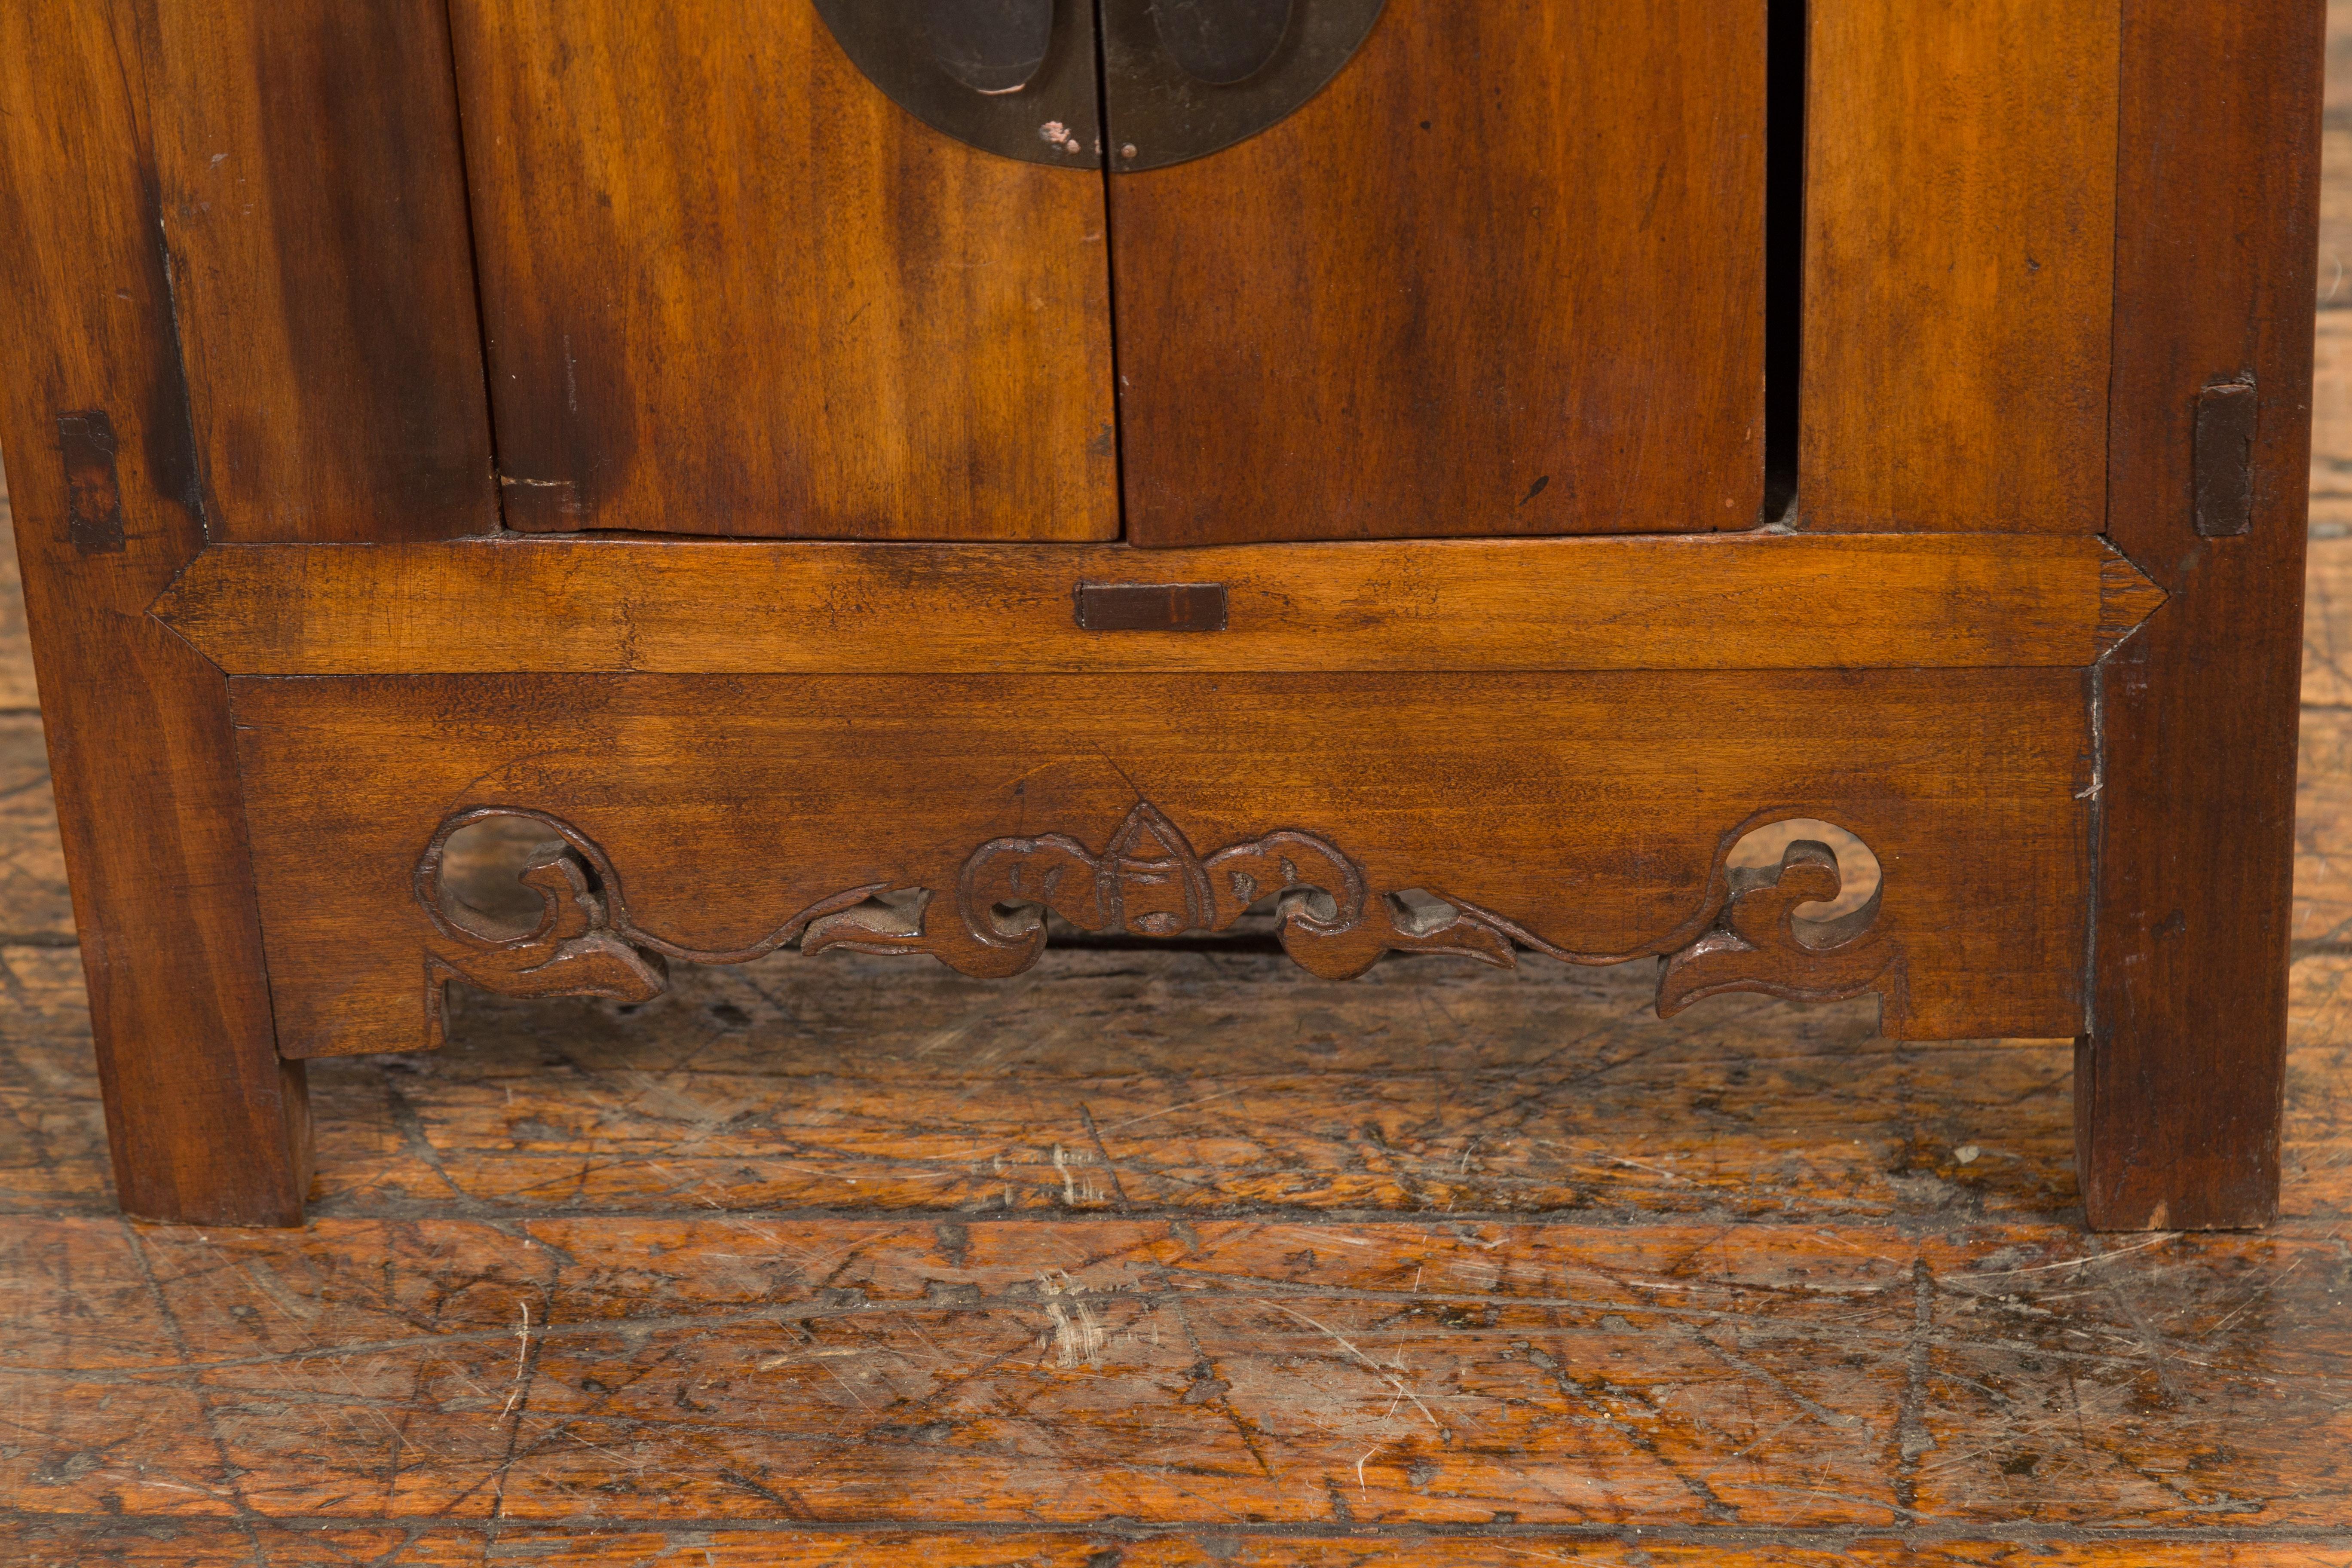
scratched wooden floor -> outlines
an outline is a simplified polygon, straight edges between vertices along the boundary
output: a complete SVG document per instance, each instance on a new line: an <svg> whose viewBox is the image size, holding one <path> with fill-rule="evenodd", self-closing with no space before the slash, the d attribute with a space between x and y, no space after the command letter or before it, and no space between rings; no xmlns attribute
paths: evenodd
<svg viewBox="0 0 2352 1568"><path fill-rule="evenodd" d="M1515 976L1403 961L1339 987L1259 954L1055 951L1030 977L989 987L921 963L843 956L685 972L674 994L639 1009L471 998L444 1054L319 1063L316 1219L299 1234L144 1229L113 1217L79 978L15 601L0 580L0 1563L1061 1564L2352 1564L2352 103L2328 193L2284 1218L2263 1236L2084 1237L2070 1165L2069 1047L2054 1042L1902 1046L1873 1038L1869 1003L1810 1009L1722 997L1665 1025L1646 1015L1647 974L1528 963Z"/></svg>

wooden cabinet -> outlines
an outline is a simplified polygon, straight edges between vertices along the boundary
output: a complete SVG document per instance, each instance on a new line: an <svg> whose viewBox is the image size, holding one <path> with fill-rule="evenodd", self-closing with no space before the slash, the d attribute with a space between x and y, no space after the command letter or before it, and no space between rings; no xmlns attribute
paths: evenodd
<svg viewBox="0 0 2352 1568"><path fill-rule="evenodd" d="M446 985L642 999L677 965L850 946L1003 977L1035 963L1053 926L1146 939L1261 924L1316 975L1352 977L1391 953L1482 963L1657 961L1662 1011L1725 993L1875 997L1893 1034L2077 1036L2082 1183L2098 1226L2255 1224L2275 1203L2320 22L2308 0L33 0L0 13L0 415L123 1202L135 1215L218 1223L291 1220L305 1191L304 1059L436 1042ZM516 924L471 901L457 870L477 844L511 845Z"/></svg>

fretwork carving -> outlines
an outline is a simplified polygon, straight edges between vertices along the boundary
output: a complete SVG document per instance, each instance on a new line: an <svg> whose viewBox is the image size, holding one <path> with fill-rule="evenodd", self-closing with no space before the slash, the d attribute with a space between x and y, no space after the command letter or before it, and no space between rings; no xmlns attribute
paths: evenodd
<svg viewBox="0 0 2352 1568"><path fill-rule="evenodd" d="M1045 911L1051 910L1082 931L1162 937L1228 930L1253 903L1275 894L1280 942L1292 960L1319 977L1336 980L1359 976L1389 952L1453 951L1503 967L1514 962L1510 939L1499 927L1476 914L1458 910L1432 917L1411 910L1394 895L1371 896L1361 868L1325 838L1307 832L1282 831L1201 858L1177 826L1149 802L1137 805L1099 856L1066 835L999 838L982 845L964 861L951 900L933 896L918 910L902 905L853 909L816 921L802 942L803 952L837 945L873 952L929 953L960 973L993 979L1028 969L1046 944Z"/></svg>
<svg viewBox="0 0 2352 1568"><path fill-rule="evenodd" d="M506 939L478 934L450 921L439 895L440 857L446 833L437 837L419 872L420 892L431 889L427 911L436 916L436 939L428 943L427 977L431 1044L440 1045L442 983L453 973L483 988L518 996L589 996L639 1003L663 992L667 984L667 965L659 953L645 952L614 935L596 872L568 841L539 845L520 873L520 882L541 895L540 921L529 932Z"/></svg>
<svg viewBox="0 0 2352 1568"><path fill-rule="evenodd" d="M426 957L435 1045L439 1038L441 982L453 975L504 994L647 1000L667 987L666 957L707 963L744 963L798 939L802 950L929 955L966 975L1003 979L1031 967L1046 946L1048 911L1082 931L1159 937L1229 930L1251 908L1271 899L1280 944L1295 962L1321 979L1354 979L1391 952L1457 953L1498 967L1513 967L1518 945L1585 964L1662 954L1657 1005L1663 1017L1720 992L1748 991L1813 1002L1879 991L1892 1008L1905 1005L1901 949L1879 922L1880 896L1834 921L1800 921L1798 907L1837 898L1841 882L1834 852L1811 840L1790 844L1777 867L1729 869L1725 860L1740 834L1726 835L1700 910L1659 941L1625 953L1571 952L1489 910L1421 889L1373 891L1362 868L1321 835L1284 829L1202 856L1160 808L1139 801L1098 854L1066 834L991 839L966 857L951 890L869 883L821 899L749 947L719 953L683 948L633 925L604 853L567 824L544 813L491 806L463 813L443 824L415 869L416 894L433 925ZM452 832L491 816L527 816L549 831L520 876L542 900L539 921L527 933L502 935L478 930L443 887L443 858Z"/></svg>
<svg viewBox="0 0 2352 1568"><path fill-rule="evenodd" d="M1827 1001L1879 991L1887 1008L1900 1010L1907 1004L1899 950L1877 925L1881 889L1861 907L1831 921L1801 921L1795 911L1805 904L1835 900L1843 884L1835 854L1821 842L1800 840L1788 845L1778 866L1736 869L1730 875L1730 892L1715 926L1691 944L1664 957L1655 1009L1666 1018L1705 997L1734 991L1756 992L1799 1001Z"/></svg>

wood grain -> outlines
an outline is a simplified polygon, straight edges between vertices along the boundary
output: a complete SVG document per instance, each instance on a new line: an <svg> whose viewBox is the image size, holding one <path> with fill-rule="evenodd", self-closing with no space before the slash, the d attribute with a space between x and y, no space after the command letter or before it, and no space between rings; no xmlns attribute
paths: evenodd
<svg viewBox="0 0 2352 1568"><path fill-rule="evenodd" d="M1002 159L948 140L899 110L845 60L813 7L710 0L656 6L467 0L451 7L507 522L526 531L611 528L719 534L1058 540L1117 537L1108 282L1099 176Z"/></svg>
<svg viewBox="0 0 2352 1568"><path fill-rule="evenodd" d="M556 1568L617 1568L682 1553L701 1568L831 1568L849 1563L926 1563L947 1568L992 1568L1011 1561L1031 1568L1193 1568L1235 1561L1259 1568L1456 1568L1533 1558L1539 1562L1617 1565L1625 1562L1624 1546L1613 1536L1579 1539L1540 1527L1485 1531L1465 1540L1434 1535L1375 1540L1335 1525L1327 1538L1223 1530L1136 1534L1118 1529L1021 1533L743 1525L722 1529L625 1529L580 1533L558 1528L457 1524L423 1530L383 1525L173 1524L164 1537L147 1521L100 1520L30 1527L26 1535L28 1568L76 1568L93 1560L135 1565L263 1561L274 1568L339 1568L354 1560L395 1563L405 1568L473 1567L494 1549ZM1858 1561L1895 1568L1981 1568L1984 1563L2024 1561L2049 1568L2347 1568L2352 1552L2307 1539L2260 1544L2229 1541L2035 1543L2029 1559L2008 1539L1919 1542L1826 1534L1793 1542L1672 1542L1643 1537L1641 1562L1664 1568L1837 1568Z"/></svg>
<svg viewBox="0 0 2352 1568"><path fill-rule="evenodd" d="M2104 519L2110 323L2115 289L2117 10L2112 0L1952 0L1927 7L1890 8L1873 0L1815 0L1811 6L1800 500L1803 526L1839 530L2008 528L2097 533Z"/></svg>
<svg viewBox="0 0 2352 1568"><path fill-rule="evenodd" d="M2125 6L2124 122L2110 458L2111 538L2175 595L2162 615L2121 646L2105 670L2101 700L2106 745L2094 1026L2077 1071L2082 1164L2089 1217L2101 1226L2258 1225L2275 1208L2288 953L2297 683L2308 465L2322 12L2293 0L2205 8L2130 3ZM2252 531L2235 538L2200 539L2194 529L2194 407L2202 387L2240 378L2258 386Z"/></svg>
<svg viewBox="0 0 2352 1568"><path fill-rule="evenodd" d="M475 806L540 810L562 820L606 856L630 921L679 955L763 952L853 889L954 889L965 858L995 837L1061 832L1099 849L1142 798L1204 850L1291 828L1342 844L1372 886L1462 900L1572 953L1627 955L1683 945L1707 924L1721 851L1746 828L1786 815L1825 818L1862 837L1885 868L1883 915L1906 944L1909 1012L1899 1026L1918 1037L2070 1034L2080 1026L2088 742L2081 673L2043 671L1531 676L913 677L469 677L237 680L237 716L283 1050L291 1057L418 1047L425 1039L425 942L414 870L446 816Z"/></svg>
<svg viewBox="0 0 2352 1568"><path fill-rule="evenodd" d="M1382 1547L1384 1535L1444 1534L1540 1550L1553 1532L1620 1547L1634 1529L1821 1551L1937 1521L1939 1535L2009 1530L2108 1535L2119 1512L2149 1535L2195 1542L2221 1509L2242 1535L2328 1537L2339 1514L2322 1457L2343 1437L2336 1371L2320 1345L2223 1328L2268 1280L2273 1323L2329 1322L2326 1242L2168 1239L2147 1258L2116 1255L2046 1224L1981 1225L1969 1239L1879 1227L1523 1225L1480 1217L1444 1225L1317 1216L1061 1220L536 1215L496 1228L479 1219L325 1220L298 1237L126 1235L82 1218L27 1222L21 1277L38 1289L71 1268L118 1328L176 1332L177 1355L130 1358L65 1322L42 1334L17 1381L44 1417L4 1464L45 1512L214 1520L476 1522L667 1535L740 1521L773 1531L932 1524L1118 1531L1126 1521L1238 1544L1257 1529ZM140 1404L93 1463L73 1464L110 1394ZM236 1470L226 1497L185 1488L197 1455ZM2161 1290L2159 1323L2132 1317Z"/></svg>
<svg viewBox="0 0 2352 1568"><path fill-rule="evenodd" d="M1687 531L1754 526L1761 501L1765 5L1760 2L1550 0L1502 10L1430 0L1392 0L1360 52L1320 95L1279 125L1213 157L1110 180L1128 538L1150 547L1291 539Z"/></svg>
<svg viewBox="0 0 2352 1568"><path fill-rule="evenodd" d="M77 938L57 833L55 808L40 721L36 714L0 714L0 944L73 945Z"/></svg>
<svg viewBox="0 0 2352 1568"><path fill-rule="evenodd" d="M93 0L45 0L0 11L0 254L9 258L11 285L0 293L0 427L18 521L18 548L68 864L72 874L119 1193L124 1209L141 1215L217 1224L296 1221L307 1176L301 1069L275 1052L222 674L142 609L202 545L186 390L173 349L167 271L140 138L147 108L138 42L121 11ZM84 552L73 541L58 420L70 411L105 413L119 439L112 473L126 531L121 548Z"/></svg>
<svg viewBox="0 0 2352 1568"><path fill-rule="evenodd" d="M1179 552L1097 548L556 542L352 549L281 547L208 549L154 605L155 614L231 672L277 674L394 674L497 670L751 673L1184 670L1748 668L2089 665L2161 603L2145 577L2095 538L1749 536L1292 545ZM1076 626L1072 593L1079 583L1183 580L1225 584L1227 620L1223 632L1089 632Z"/></svg>
<svg viewBox="0 0 2352 1568"><path fill-rule="evenodd" d="M2308 547L2304 626L2304 659L2300 687L2304 704L2352 708L2352 535L2324 536L2315 531ZM2343 448L2347 460L2352 460L2352 445Z"/></svg>
<svg viewBox="0 0 2352 1568"><path fill-rule="evenodd" d="M2343 1557L2340 1226L2352 1179L2351 960L2315 956L2297 966L2285 1217L2272 1233L2098 1243L2074 1228L2064 1044L1909 1046L1872 1038L1867 1007L1717 999L1666 1025L1637 1016L1649 976L1531 962L1516 975L1464 968L1332 987L1252 952L1054 952L1038 985L990 986L860 956L682 972L677 991L641 1008L474 997L444 1053L314 1063L323 1133L318 1225L265 1238L121 1228L106 1210L95 1090L69 953L4 952L25 1001L0 1013L0 1205L14 1215L0 1273L15 1420L0 1466L0 1531L29 1563L348 1563L853 1562L1402 1564L1538 1561L1797 1563L2326 1564ZM1454 1426L1451 1445L1345 1350L1280 1307L1335 1329ZM1171 1508L1114 1515L1156 1489Z"/></svg>
<svg viewBox="0 0 2352 1568"><path fill-rule="evenodd" d="M152 106L152 177L171 261L172 310L187 378L208 538L238 541L436 538L488 531L498 525L489 431L446 11L433 0L142 0L116 10L142 14Z"/></svg>
<svg viewBox="0 0 2352 1568"><path fill-rule="evenodd" d="M34 710L37 705L28 634L26 626L13 524L5 486L5 475L0 475L0 711Z"/></svg>
<svg viewBox="0 0 2352 1568"><path fill-rule="evenodd" d="M2344 165L2331 170L2323 200L2336 208L2333 215L2324 213L2321 228L2338 243L2322 251L2320 288L2324 297L2333 289L2332 307L2320 310L2315 319L2310 519L2315 531L2332 530L2340 533L2352 525L2352 247L2343 244L2352 227L2352 123L2325 126L2329 163Z"/></svg>

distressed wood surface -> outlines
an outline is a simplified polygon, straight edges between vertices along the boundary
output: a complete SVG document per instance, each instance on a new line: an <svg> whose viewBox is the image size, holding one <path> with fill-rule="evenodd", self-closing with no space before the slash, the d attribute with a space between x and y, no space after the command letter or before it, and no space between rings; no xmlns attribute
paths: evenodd
<svg viewBox="0 0 2352 1568"><path fill-rule="evenodd" d="M2065 1173L2067 1048L2054 1043L1906 1047L1872 1040L1857 1009L1708 1004L1678 1024L1633 1023L1643 978L1609 972L1347 993L1287 981L1265 956L1070 952L1037 987L982 988L853 958L827 975L781 963L710 975L642 1010L476 999L443 1055L321 1064L315 1082L325 1152L310 1227L289 1235L130 1228L109 1217L68 954L16 949L8 970L33 1005L6 1033L9 1379L20 1411L0 1465L7 1526L61 1563L120 1544L126 1561L308 1561L477 1562L543 1547L559 1562L636 1563L725 1541L723 1562L896 1560L929 1545L886 1531L993 1523L1007 1534L937 1542L978 1561L1267 1562L1623 1562L1634 1544L1700 1561L2077 1562L2326 1562L2352 1546L2339 1456L2352 1436L2344 1356L2350 963L2307 958L2300 973L2287 1219L2268 1236L2084 1238Z"/></svg>
<svg viewBox="0 0 2352 1568"><path fill-rule="evenodd" d="M1647 969L1393 970L1333 986L1263 952L1050 949L1030 977L995 985L858 954L692 971L644 1007L464 995L445 1051L313 1064L322 1163L302 1232L150 1230L114 1219L77 959L68 948L0 944L0 1377L14 1397L0 1455L0 1538L28 1564L1521 1564L2293 1565L2352 1563L2347 1231L2352 1207L2352 958L2315 947L2295 968L2283 1220L2266 1235L2085 1238L2069 1163L2071 1048L2058 1041L1902 1046L1873 1037L1867 1001L1811 1008L1729 996L1650 1019ZM2352 758L2307 748L2302 930L2352 901L2352 864L2328 853L2352 812Z"/></svg>
<svg viewBox="0 0 2352 1568"><path fill-rule="evenodd" d="M2181 1541L2020 1542L1979 1533L1931 1542L1864 1533L1798 1544L1748 1531L1740 1542L1676 1540L1647 1531L1634 1543L1611 1536L1582 1540L1543 1526L1483 1527L1461 1535L1433 1530L1408 1540L1368 1539L1363 1530L1244 1536L1187 1531L1050 1534L1024 1529L978 1535L877 1529L722 1527L678 1532L621 1530L585 1535L555 1528L456 1526L416 1531L258 1521L239 1525L188 1524L44 1528L27 1537L36 1568L78 1568L84 1563L173 1565L226 1552L235 1561L340 1568L353 1563L396 1563L407 1568L520 1561L567 1568L683 1563L694 1568L815 1568L875 1562L938 1563L951 1568L1172 1568L1232 1563L1325 1568L1514 1568L1528 1561L1624 1568L1839 1568L1855 1562L1922 1568L2345 1568L2352 1552L2300 1541L2287 1546L2198 1537Z"/></svg>
<svg viewBox="0 0 2352 1568"><path fill-rule="evenodd" d="M2141 573L2096 539L1985 534L1934 538L1747 536L1322 544L1145 552L1118 547L1008 547L547 541L439 546L209 549L158 599L154 611L233 674L412 674L494 671L948 674L993 670L1666 669L2086 666L2163 602ZM1208 633L1092 632L1077 626L1072 595L1080 583L1223 583L1229 605L1223 630Z"/></svg>
<svg viewBox="0 0 2352 1568"><path fill-rule="evenodd" d="M13 1393L0 1445L0 1547L27 1564L667 1564L732 1568L893 1562L1142 1568L1178 1564L1897 1564L1918 1568L2347 1568L2352 1228L2352 723L2336 650L2352 646L2352 610L2324 516L2311 570L2281 1218L2266 1234L2085 1239L2067 1158L2070 1050L2048 1041L1906 1047L1869 1038L1867 1002L1816 1007L1717 997L1665 1024L1643 1017L1644 976L1544 965L1324 985L1267 953L1069 950L1007 987L856 955L706 972L645 1008L468 997L444 1053L313 1064L323 1152L309 1230L265 1235L146 1229L114 1219L79 966L71 948L0 942L0 1384ZM40 784L21 770L1 786L12 899L57 863ZM9 653L0 586L0 690L31 689ZM2314 468L2352 473L2352 445L2321 443ZM1448 1444L1389 1376L1451 1426Z"/></svg>
<svg viewBox="0 0 2352 1568"><path fill-rule="evenodd" d="M37 709L37 700L24 610L12 517L6 494L5 474L0 474L0 712L23 712Z"/></svg>

